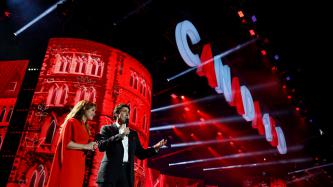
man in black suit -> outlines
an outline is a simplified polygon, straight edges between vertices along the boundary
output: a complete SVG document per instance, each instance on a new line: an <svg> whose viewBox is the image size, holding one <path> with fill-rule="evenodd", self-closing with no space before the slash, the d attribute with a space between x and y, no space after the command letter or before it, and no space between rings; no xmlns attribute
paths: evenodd
<svg viewBox="0 0 333 187"><path fill-rule="evenodd" d="M167 141L163 139L152 147L153 148L144 149L140 143L138 135L136 131L130 129L126 126L128 122L130 109L128 105L124 104L120 104L114 108L113 116L116 122L114 124L110 125L103 126L101 130L101 134L100 138L98 142L98 147L101 152L105 152L100 167L98 174L97 181L99 187L132 187L134 184L134 155L141 159L141 160L155 155L162 146L166 145Z"/></svg>

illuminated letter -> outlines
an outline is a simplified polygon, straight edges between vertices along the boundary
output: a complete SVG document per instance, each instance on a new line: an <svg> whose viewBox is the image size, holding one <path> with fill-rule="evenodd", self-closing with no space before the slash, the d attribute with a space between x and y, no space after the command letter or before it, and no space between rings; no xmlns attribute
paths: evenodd
<svg viewBox="0 0 333 187"><path fill-rule="evenodd" d="M274 128L276 129L278 139L278 143L277 147L280 154L286 154L287 152L287 147L283 131L281 131L283 130L279 127Z"/></svg>
<svg viewBox="0 0 333 187"><path fill-rule="evenodd" d="M254 119L255 115L254 105L253 101L252 96L249 90L246 86L241 86L241 92L243 104L244 110L243 118L247 121L252 121Z"/></svg>
<svg viewBox="0 0 333 187"><path fill-rule="evenodd" d="M185 20L185 21L178 23L176 27L176 31L175 33L177 46L180 53L184 61L191 67L197 66L200 65L200 59L198 54L193 54L190 48L189 47L187 40L187 36L189 36L190 40L191 40L192 44L196 44L201 40L198 32L194 26L190 21Z"/></svg>
<svg viewBox="0 0 333 187"><path fill-rule="evenodd" d="M262 119L262 115L259 103L258 101L254 101L255 115L255 117L253 121L252 122L252 126L253 128L257 128L260 135L264 135L265 133L265 131Z"/></svg>
<svg viewBox="0 0 333 187"><path fill-rule="evenodd" d="M202 64L205 63L205 64L197 67L197 74L200 76L206 76L208 80L209 85L213 88L217 87L217 77L215 73L214 63L211 49L211 45L208 43L209 44L205 44L202 50L200 59ZM210 61L211 62L207 63L206 62Z"/></svg>
<svg viewBox="0 0 333 187"><path fill-rule="evenodd" d="M263 120L262 118L265 130L266 140L270 142L272 141L272 136L271 129L270 118L269 113L268 115L267 113L263 115Z"/></svg>
<svg viewBox="0 0 333 187"><path fill-rule="evenodd" d="M232 96L233 100L229 103L231 107L232 106L235 106L238 113L238 114L243 115L244 113L243 103L241 94L240 87L239 78L237 77L233 77L232 80Z"/></svg>
<svg viewBox="0 0 333 187"><path fill-rule="evenodd" d="M220 57L216 57L216 55L214 58L214 62L216 78L218 85L215 89L217 93L222 93L223 91L226 101L230 103L233 99L233 96L231 82L231 78L230 67L227 65L223 65L223 63Z"/></svg>

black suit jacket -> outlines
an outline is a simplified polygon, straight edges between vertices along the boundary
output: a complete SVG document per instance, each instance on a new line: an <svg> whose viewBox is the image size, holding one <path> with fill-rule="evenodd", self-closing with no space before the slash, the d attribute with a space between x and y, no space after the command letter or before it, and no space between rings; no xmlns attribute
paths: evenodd
<svg viewBox="0 0 333 187"><path fill-rule="evenodd" d="M98 143L98 147L100 152L105 152L99 170L97 179L97 183L103 183L103 182L107 183L113 180L118 177L119 171L120 171L123 160L124 149L122 143L122 138L120 134L118 129L115 124L103 126L101 130L101 134ZM130 129L130 133L128 136L128 161L130 165L130 169L129 173L130 179L129 183L132 187L134 183L134 156L136 156L141 160L152 156L156 154L156 151L152 148L144 149L141 144L138 135L136 131Z"/></svg>

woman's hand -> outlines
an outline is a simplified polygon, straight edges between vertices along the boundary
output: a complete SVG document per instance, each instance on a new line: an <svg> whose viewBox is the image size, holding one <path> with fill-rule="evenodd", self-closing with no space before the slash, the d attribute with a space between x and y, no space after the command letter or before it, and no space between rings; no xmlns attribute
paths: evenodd
<svg viewBox="0 0 333 187"><path fill-rule="evenodd" d="M84 148L85 150L94 151L96 150L98 146L97 142L91 142L87 144L85 144Z"/></svg>

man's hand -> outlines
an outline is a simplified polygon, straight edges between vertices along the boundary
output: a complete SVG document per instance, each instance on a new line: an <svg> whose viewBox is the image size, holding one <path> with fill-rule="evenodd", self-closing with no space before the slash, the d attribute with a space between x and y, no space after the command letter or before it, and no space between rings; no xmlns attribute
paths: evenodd
<svg viewBox="0 0 333 187"><path fill-rule="evenodd" d="M130 132L130 131L129 127L121 126L119 131L122 137L123 137L127 136Z"/></svg>
<svg viewBox="0 0 333 187"><path fill-rule="evenodd" d="M98 144L95 142L89 142L88 144L84 144L83 147L84 150L95 151L96 147L97 149Z"/></svg>
<svg viewBox="0 0 333 187"><path fill-rule="evenodd" d="M163 139L162 140L155 144L153 147L156 151L160 151L159 150L161 147L166 145L167 144L167 140Z"/></svg>

